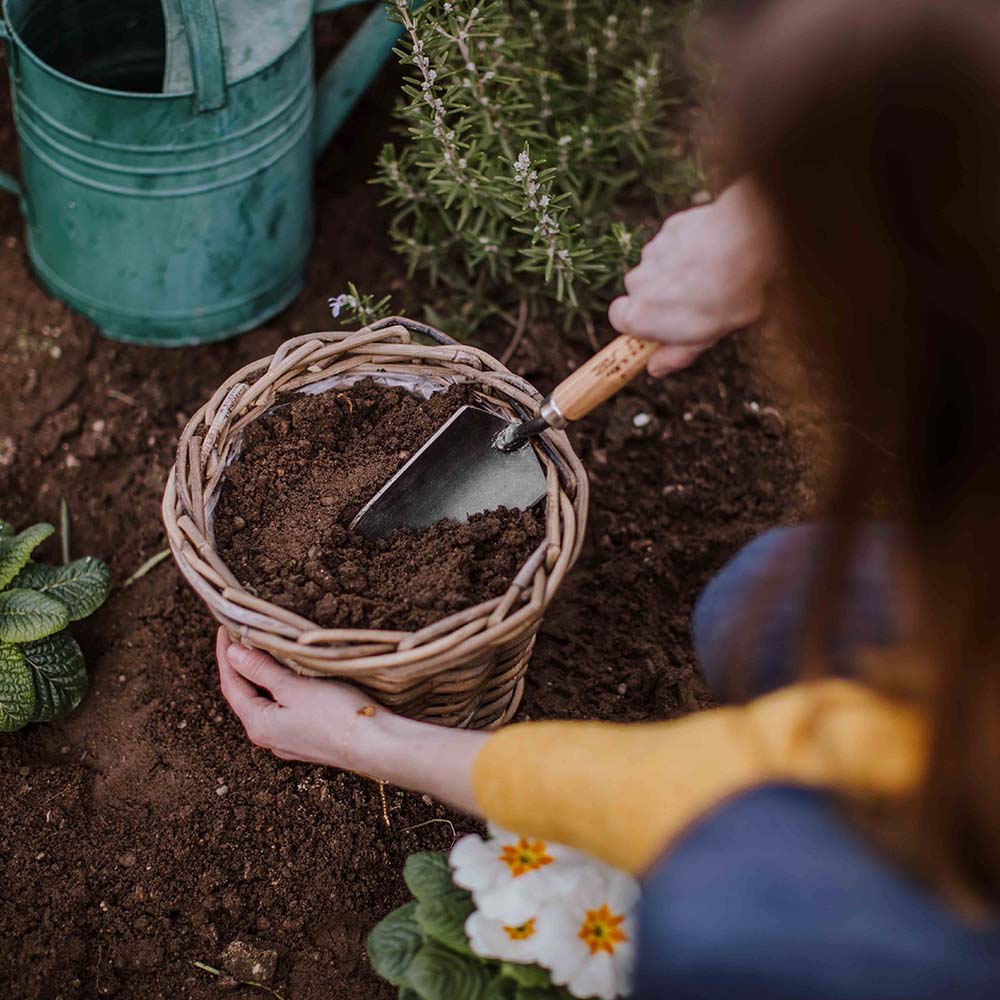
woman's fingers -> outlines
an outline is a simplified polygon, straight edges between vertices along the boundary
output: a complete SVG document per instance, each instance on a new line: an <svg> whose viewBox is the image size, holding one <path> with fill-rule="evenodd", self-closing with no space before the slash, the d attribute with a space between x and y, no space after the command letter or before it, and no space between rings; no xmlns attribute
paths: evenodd
<svg viewBox="0 0 1000 1000"><path fill-rule="evenodd" d="M269 692L278 703L285 704L302 680L300 677L278 663L270 656L263 652L233 643L228 647L227 657L234 670L252 684Z"/></svg>
<svg viewBox="0 0 1000 1000"><path fill-rule="evenodd" d="M682 346L666 345L656 351L651 357L648 364L648 370L650 375L656 378L661 378L671 373L685 368L692 364L702 353L701 348L690 348Z"/></svg>
<svg viewBox="0 0 1000 1000"><path fill-rule="evenodd" d="M220 634L217 638L216 651L220 677L220 684L223 695L243 725L249 738L254 742L262 745L266 744L268 720L278 706L267 698L261 695L253 685L233 668L229 655L231 650L238 647L231 643L220 628Z"/></svg>

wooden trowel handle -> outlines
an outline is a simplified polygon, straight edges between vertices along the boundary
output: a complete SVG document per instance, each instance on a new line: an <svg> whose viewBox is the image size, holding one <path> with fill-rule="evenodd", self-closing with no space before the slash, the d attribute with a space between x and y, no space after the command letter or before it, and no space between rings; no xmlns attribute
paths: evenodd
<svg viewBox="0 0 1000 1000"><path fill-rule="evenodd" d="M502 452L513 452L525 445L532 437L549 429L563 429L567 423L582 418L629 383L644 370L650 357L660 345L656 342L645 341L628 335L622 335L593 356L556 387L541 403L536 417L517 423L511 423L493 439L493 446Z"/></svg>
<svg viewBox="0 0 1000 1000"><path fill-rule="evenodd" d="M550 398L566 421L575 421L583 417L623 388L644 370L650 357L661 344L655 342L642 340L629 335L621 335L588 360L553 390Z"/></svg>

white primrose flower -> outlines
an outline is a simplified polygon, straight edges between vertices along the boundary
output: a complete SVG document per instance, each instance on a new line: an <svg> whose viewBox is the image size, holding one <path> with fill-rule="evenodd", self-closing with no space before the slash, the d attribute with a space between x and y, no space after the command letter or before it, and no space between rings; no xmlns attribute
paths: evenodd
<svg viewBox="0 0 1000 1000"><path fill-rule="evenodd" d="M533 918L547 901L563 897L575 886L589 862L585 855L562 845L510 833L490 824L490 839L485 840L474 834L462 838L452 849L449 860L455 883L471 892L476 907L485 917L511 928L518 928Z"/></svg>
<svg viewBox="0 0 1000 1000"><path fill-rule="evenodd" d="M634 957L636 928L634 910L640 891L637 881L627 874L594 862L588 866L571 891L562 897L554 897L538 911L533 948L536 962L549 969L554 983L563 986L576 997L585 998L597 997L608 1000L628 994Z"/></svg>
<svg viewBox="0 0 1000 1000"><path fill-rule="evenodd" d="M483 957L522 964L530 964L536 962L537 920L533 917L517 925L506 924L501 920L495 920L485 916L481 911L475 911L466 919L465 930L468 937L470 947L475 954Z"/></svg>

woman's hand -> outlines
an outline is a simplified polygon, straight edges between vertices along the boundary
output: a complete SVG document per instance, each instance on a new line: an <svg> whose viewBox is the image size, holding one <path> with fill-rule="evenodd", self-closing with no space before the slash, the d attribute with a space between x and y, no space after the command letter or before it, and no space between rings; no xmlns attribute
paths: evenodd
<svg viewBox="0 0 1000 1000"><path fill-rule="evenodd" d="M303 677L280 665L267 654L232 642L223 628L219 628L216 649L222 693L242 723L250 740L285 760L297 760L349 770L432 795L472 815L479 814L472 789L472 764L487 735L473 731L449 729L396 716L350 685L325 679Z"/></svg>
<svg viewBox="0 0 1000 1000"><path fill-rule="evenodd" d="M713 203L683 211L668 218L661 229L643 250L641 263L625 276L626 295L612 301L608 315L614 329L643 339L661 341L665 346L653 353L647 369L656 378L685 367L723 336L758 320L763 312L766 287L777 265L775 242L766 214L747 179L728 187Z"/></svg>

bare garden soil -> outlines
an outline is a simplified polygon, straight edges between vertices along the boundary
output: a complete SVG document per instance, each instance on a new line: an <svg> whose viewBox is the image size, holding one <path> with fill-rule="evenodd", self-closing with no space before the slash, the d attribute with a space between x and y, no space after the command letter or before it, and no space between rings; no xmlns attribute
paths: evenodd
<svg viewBox="0 0 1000 1000"><path fill-rule="evenodd" d="M110 562L115 587L105 609L76 629L91 671L91 689L82 707L66 720L0 739L0 992L19 1000L259 998L267 993L218 980L192 963L220 966L224 949L239 940L263 961L277 960L271 985L287 1000L380 1000L394 994L367 966L362 944L369 928L406 896L399 872L410 851L445 848L474 825L423 797L387 788L387 826L376 786L361 778L279 760L250 746L219 694L213 658L214 623L167 560L127 588L129 574L165 546L158 507L180 427L234 369L272 352L285 338L332 325L324 303L351 279L372 292L394 291L397 307L417 312L421 297L388 247L378 193L365 183L385 131L394 89L389 78L367 98L319 165L316 184L319 229L305 293L272 324L224 344L169 352L115 344L40 289L28 268L14 199L0 197L0 515L17 524L57 519L61 496L73 512L73 555L92 553ZM662 383L643 378L572 431L592 479L593 502L585 549L542 625L519 719L559 717L643 720L677 716L707 703L688 638L691 608L704 583L740 545L802 504L801 465L780 414L768 408L746 362L746 345L733 341L714 350L691 370ZM510 365L546 391L593 350L585 334L532 326ZM17 170L5 85L0 90L0 168ZM481 346L500 354L512 332L501 323L475 333Z"/></svg>

